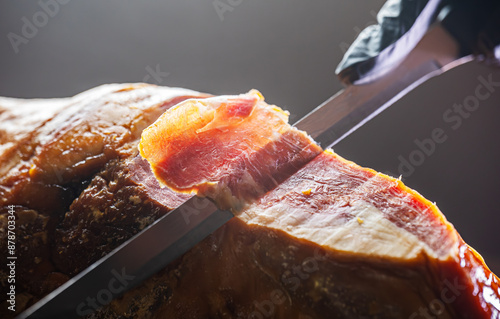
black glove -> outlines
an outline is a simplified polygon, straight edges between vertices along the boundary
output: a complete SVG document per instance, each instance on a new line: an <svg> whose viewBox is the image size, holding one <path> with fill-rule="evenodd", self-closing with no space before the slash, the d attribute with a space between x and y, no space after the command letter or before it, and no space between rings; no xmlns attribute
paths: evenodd
<svg viewBox="0 0 500 319"><path fill-rule="evenodd" d="M435 22L439 21L457 41L461 48L461 56L475 54L478 59L493 64L498 64L500 60L500 1L496 0L388 0L381 9L377 16L378 24L370 26L363 30L345 54L336 71L341 81L345 84L352 84L370 70L375 62L375 58L384 50L390 50L392 45L412 28L427 29Z"/></svg>

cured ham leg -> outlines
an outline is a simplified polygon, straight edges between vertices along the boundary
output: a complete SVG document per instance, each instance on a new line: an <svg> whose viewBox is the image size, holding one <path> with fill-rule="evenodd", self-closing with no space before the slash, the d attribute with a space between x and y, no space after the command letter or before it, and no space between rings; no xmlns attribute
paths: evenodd
<svg viewBox="0 0 500 319"><path fill-rule="evenodd" d="M480 256L467 246L435 206L396 180L347 161L330 151L323 152L305 134L287 125L287 113L276 107L267 105L258 91L238 96L213 98L197 110L194 106L209 95L193 91L142 84L115 84L98 87L71 98L38 100L0 99L0 229L6 230L9 207L13 204L16 217L17 264L16 273L16 313L7 310L7 302L2 303L0 318L11 318L190 197L190 190L211 197L234 211L237 216L150 279L90 316L96 318L485 318L499 318L498 278L488 270ZM171 107L175 108L147 131L151 143L141 143L153 166L166 168L155 171L161 182L185 193L160 186L147 161L138 157L137 148L142 131ZM7 232L0 232L0 249L7 255ZM5 263L0 269L0 275L7 279L9 271ZM3 280L0 289L6 296L10 284ZM178 169L192 173L189 181Z"/></svg>

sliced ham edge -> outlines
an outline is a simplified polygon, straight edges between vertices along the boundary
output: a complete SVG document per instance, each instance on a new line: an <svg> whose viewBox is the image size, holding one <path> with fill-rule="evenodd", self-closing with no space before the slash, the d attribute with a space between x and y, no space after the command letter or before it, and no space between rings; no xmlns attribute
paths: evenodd
<svg viewBox="0 0 500 319"><path fill-rule="evenodd" d="M212 198L221 208L231 208L240 220L248 224L282 231L299 240L305 240L334 253L366 261L428 264L440 283L458 278L466 282L467 292L471 297L456 307L474 315L479 309L492 317L500 313L500 296L499 279L489 271L481 257L462 240L456 231L436 206L398 180L370 169L363 168L338 156L331 150L324 151L304 132L299 131L289 125L287 113L275 106L266 104L257 90L238 96L222 96L200 100L188 100L167 111L152 125L144 131L139 147L141 155L148 160L156 177L162 184L183 192L192 192Z"/></svg>

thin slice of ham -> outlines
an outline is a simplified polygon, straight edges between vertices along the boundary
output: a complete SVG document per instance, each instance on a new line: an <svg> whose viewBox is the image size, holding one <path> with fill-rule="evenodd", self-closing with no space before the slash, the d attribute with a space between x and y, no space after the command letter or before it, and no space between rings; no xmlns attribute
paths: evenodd
<svg viewBox="0 0 500 319"><path fill-rule="evenodd" d="M178 191L187 192L197 191L200 195L212 197L221 207L239 210L245 202L254 199L275 187L322 151L305 133L288 125L288 113L275 106L265 103L261 94L254 90L246 94L235 96L220 96L202 100L194 99L188 100L167 111L152 125L143 131L139 148L142 156L150 162L153 171L160 182Z"/></svg>

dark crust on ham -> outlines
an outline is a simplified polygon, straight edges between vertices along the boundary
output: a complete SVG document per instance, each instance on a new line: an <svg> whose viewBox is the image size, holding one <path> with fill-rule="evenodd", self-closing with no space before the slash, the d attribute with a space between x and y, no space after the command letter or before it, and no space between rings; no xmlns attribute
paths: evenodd
<svg viewBox="0 0 500 319"><path fill-rule="evenodd" d="M53 253L53 262L62 272L71 276L75 275L159 218L191 197L190 195L176 193L168 188L161 188L157 181L152 174L148 163L139 156L131 159L122 161L115 160L108 163L107 167L93 179L89 185L71 205L63 220L56 230Z"/></svg>

